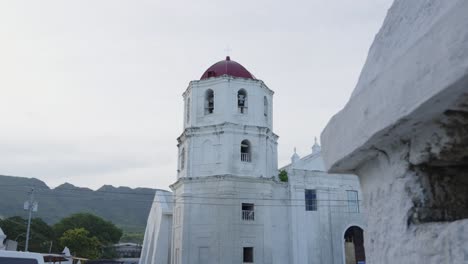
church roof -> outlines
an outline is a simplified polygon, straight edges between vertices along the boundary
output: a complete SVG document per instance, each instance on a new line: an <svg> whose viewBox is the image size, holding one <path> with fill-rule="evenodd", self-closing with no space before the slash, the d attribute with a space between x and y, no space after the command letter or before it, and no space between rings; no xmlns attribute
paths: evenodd
<svg viewBox="0 0 468 264"><path fill-rule="evenodd" d="M212 77L216 77L224 75L227 75L235 77L247 78L252 79L256 78L244 67L240 64L236 62L231 60L228 55L225 60L220 61L214 64L205 71L199 80L207 79Z"/></svg>

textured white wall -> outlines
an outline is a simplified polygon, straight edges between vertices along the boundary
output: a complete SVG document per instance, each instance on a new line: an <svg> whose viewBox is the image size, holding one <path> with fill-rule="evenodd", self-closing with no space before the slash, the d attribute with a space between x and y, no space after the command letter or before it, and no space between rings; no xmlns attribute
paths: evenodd
<svg viewBox="0 0 468 264"><path fill-rule="evenodd" d="M255 263L289 263L288 205L283 202L288 200L286 184L276 182L270 179L263 179L250 177L222 176L211 176L190 179L182 178L172 186L176 198L175 209L180 208L181 214L174 219L174 242L172 251L175 255L178 248L181 253L182 263L200 264L199 259L199 248L207 248L209 255L204 264L227 263L242 263L242 247L254 247L254 257ZM255 207L255 221L244 221L241 217L241 203L253 203Z"/></svg>
<svg viewBox="0 0 468 264"><path fill-rule="evenodd" d="M173 212L172 199L172 193L165 191L156 191L152 207L148 219L143 244L142 251L139 263L142 264L171 264L170 254L172 231L172 216Z"/></svg>
<svg viewBox="0 0 468 264"><path fill-rule="evenodd" d="M467 87L456 83L464 78L468 71L468 20L465 16L468 12L468 2L463 0L453 0L449 1L419 0L412 1L396 0L390 10L370 49L367 60L352 96L346 106L331 119L322 133L321 138L326 169L343 172L350 171L377 152L375 147L402 124L401 134L407 133L409 129L430 119L444 111Z"/></svg>
<svg viewBox="0 0 468 264"><path fill-rule="evenodd" d="M268 178L277 176L277 137L272 131L272 100L273 92L261 81L224 76L200 81L192 81L184 94L185 102L190 98L190 120L185 122L184 131L179 138L179 166L178 177L194 177L220 175L230 175L260 177ZM241 162L240 151L240 145L243 140L247 140L251 143L252 157L252 162ZM237 92L243 88L247 93L247 112L243 114L238 112L237 103ZM214 92L214 113L205 115L205 92L211 88ZM185 151L185 160L184 169L181 169L180 159L182 147ZM264 96L268 101L268 116L264 116Z"/></svg>
<svg viewBox="0 0 468 264"><path fill-rule="evenodd" d="M191 117L188 123L185 117L184 128L191 127L198 127L217 124L221 124L227 122L237 124L268 127L272 131L272 107L273 91L268 88L261 80L256 80L232 77L230 76L221 76L221 77L192 81L183 95L185 103L189 97L191 101L190 107ZM247 93L247 114L242 114L238 112L237 103L237 92L243 88ZM213 90L214 94L214 112L211 114L205 114L205 92L209 89ZM269 104L269 109L267 117L264 116L264 97L267 97Z"/></svg>
<svg viewBox="0 0 468 264"><path fill-rule="evenodd" d="M358 199L361 199L362 195L358 178L354 175L334 175L323 172L289 168L288 172L291 203L289 213L291 244L291 263L297 264L308 263L326 263L341 264L344 260L344 232L351 226L357 226L366 231L365 216L365 210L360 202L359 213L349 211L346 192L348 190L358 191ZM315 189L317 192L318 206L317 211L306 211L304 202L306 189Z"/></svg>
<svg viewBox="0 0 468 264"><path fill-rule="evenodd" d="M356 88L345 108L332 118L322 134L323 151L326 168L334 172L353 172L360 176L365 204L368 211L368 225L365 235L368 263L468 263L468 201L466 176L468 136L468 21L468 2L461 0L445 1L423 0L410 1L396 0L393 5L369 52L369 56Z"/></svg>
<svg viewBox="0 0 468 264"><path fill-rule="evenodd" d="M468 220L449 221L441 222L410 223L412 217L417 217L411 213L415 206L414 202L424 193L428 192L421 183L420 175L409 169L408 163L404 160L407 153L404 146L396 152L387 152L389 156L380 156L362 167L358 172L362 182L365 201L364 206L369 209L368 220L368 228L365 234L365 243L370 263L428 263L432 264L441 263L468 263Z"/></svg>

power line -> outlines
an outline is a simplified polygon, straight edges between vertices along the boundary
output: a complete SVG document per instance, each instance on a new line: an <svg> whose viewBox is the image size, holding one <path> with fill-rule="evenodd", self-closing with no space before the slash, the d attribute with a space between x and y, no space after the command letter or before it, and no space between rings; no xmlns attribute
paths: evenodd
<svg viewBox="0 0 468 264"><path fill-rule="evenodd" d="M41 196L47 196L52 197L62 195L62 194L58 192L92 192L93 196L95 194L107 193L112 194L122 194L135 195L150 196L154 197L157 191L156 189L154 194L146 193L125 192L117 191L105 191L95 190L97 191L89 190L83 190L71 188L61 188L60 190L41 188L37 188L35 189L56 192L48 194L42 193L37 193ZM278 198L266 198L244 197L226 197L220 196L217 193L216 196L208 196L190 195L186 196L183 196L188 198L203 199L212 199L235 200L257 200L280 201L303 201L306 199ZM350 200L344 199L317 199L317 201L348 201ZM159 193L158 196L175 197L173 193L167 192L169 193ZM23 185L9 185L11 186L15 186L28 187ZM241 192L239 193L254 194L249 192ZM151 201L149 200L132 200L135 201ZM124 199L131 201L131 199L126 198ZM1 189L5 186L0 186ZM19 190L11 190L14 191L21 191ZM81 195L77 197L82 197ZM361 201L360 199L356 201Z"/></svg>
<svg viewBox="0 0 468 264"><path fill-rule="evenodd" d="M139 200L125 199L126 201L137 202L144 202L156 204L172 204L195 205L219 206L238 206L241 204L235 203L223 203L201 202L175 201L163 201L165 202L150 200ZM288 203L284 204L260 204L256 203L255 206L268 207L298 207L296 206L305 207L305 200L304 203L292 204ZM332 205L326 204L322 204L323 202L334 201L339 201L337 200L313 200L317 202L317 207L348 207L348 204L336 204ZM78 200L84 200L91 201L99 198L94 198L90 197L87 199L81 196L71 195L63 195L62 197L70 198ZM253 200L260 201L263 199L256 199L248 198L243 200L251 201ZM114 201L114 199L105 199L108 201ZM209 199L216 199L216 197L212 197ZM56 197L54 194L50 196ZM286 198L283 202L287 202ZM348 201L346 200L340 200L343 201Z"/></svg>
<svg viewBox="0 0 468 264"><path fill-rule="evenodd" d="M211 196L209 197L184 197L184 199L190 198L199 199L213 199L218 200L224 198L221 200L227 200L266 201L277 201L282 202L297 201L301 201L304 203L294 204L255 204L261 206L270 206L283 207L287 206L291 207L298 206L305 206L305 199L281 199L261 198L247 197L243 198L235 197L221 197ZM163 202L151 200L138 200L125 198L126 201L135 202L157 203L162 204L166 203L169 204L183 204L202 205L225 206L238 206L238 204L219 203L201 202L174 201L165 201ZM54 194L37 194L38 197L73 198L77 198L77 200L85 200L90 201L98 199L102 200L104 198L96 197L85 197L77 195L65 194L67 195L61 194L60 195ZM329 199L317 199L316 202L321 204L317 206L329 207L327 206L336 207L347 207L349 204L336 205L338 204L330 205L324 205L319 203L328 202L347 202L350 200L346 200L336 199L335 200ZM105 201L114 201L116 200L110 197L106 197ZM361 200L353 200L353 202L361 202Z"/></svg>

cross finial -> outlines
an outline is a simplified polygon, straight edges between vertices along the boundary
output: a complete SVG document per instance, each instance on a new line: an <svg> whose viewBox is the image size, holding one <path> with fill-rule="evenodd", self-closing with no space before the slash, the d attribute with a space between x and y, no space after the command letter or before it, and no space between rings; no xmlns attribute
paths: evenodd
<svg viewBox="0 0 468 264"><path fill-rule="evenodd" d="M294 147L294 153L296 153L296 147Z"/></svg>

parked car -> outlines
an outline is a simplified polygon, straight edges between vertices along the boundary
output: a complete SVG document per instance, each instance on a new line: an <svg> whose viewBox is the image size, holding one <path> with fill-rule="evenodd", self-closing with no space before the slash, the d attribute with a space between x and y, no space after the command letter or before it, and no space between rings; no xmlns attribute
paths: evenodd
<svg viewBox="0 0 468 264"><path fill-rule="evenodd" d="M24 252L10 251L0 250L0 264L45 264L43 255L39 254L40 253Z"/></svg>

